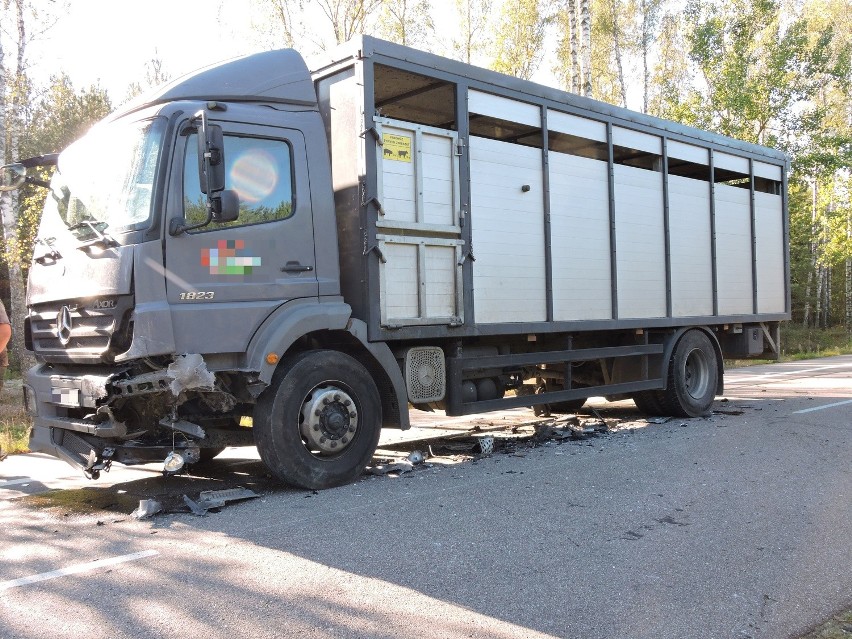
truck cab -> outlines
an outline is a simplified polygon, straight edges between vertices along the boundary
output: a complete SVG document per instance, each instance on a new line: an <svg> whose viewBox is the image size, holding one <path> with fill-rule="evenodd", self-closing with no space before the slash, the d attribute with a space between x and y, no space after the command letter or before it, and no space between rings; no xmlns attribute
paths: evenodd
<svg viewBox="0 0 852 639"><path fill-rule="evenodd" d="M252 443L251 416L257 397L270 382L277 360L300 339L306 347L312 333L339 329L354 343L349 309L340 296L337 236L326 139L309 73L300 56L289 49L253 56L250 64L231 62L169 85L101 123L59 155L42 218L28 284L26 343L40 362L26 377L26 402L35 419L30 448L61 457L95 477L114 460L129 464L180 458L182 463L201 462L229 444Z"/></svg>

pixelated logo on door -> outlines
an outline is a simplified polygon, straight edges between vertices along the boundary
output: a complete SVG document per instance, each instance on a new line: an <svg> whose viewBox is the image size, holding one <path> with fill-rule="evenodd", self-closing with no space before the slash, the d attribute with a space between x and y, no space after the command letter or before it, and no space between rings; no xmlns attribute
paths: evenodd
<svg viewBox="0 0 852 639"><path fill-rule="evenodd" d="M261 256L238 255L238 251L245 250L245 240L219 240L215 248L207 248L201 249L201 265L209 268L209 274L214 275L251 275L254 268L261 266Z"/></svg>

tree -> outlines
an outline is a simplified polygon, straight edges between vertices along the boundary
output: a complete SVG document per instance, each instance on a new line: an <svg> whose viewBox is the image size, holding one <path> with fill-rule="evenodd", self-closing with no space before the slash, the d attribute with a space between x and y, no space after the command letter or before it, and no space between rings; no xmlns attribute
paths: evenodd
<svg viewBox="0 0 852 639"><path fill-rule="evenodd" d="M638 10L639 16L636 43L642 62L642 84L643 94L642 111L648 114L651 88L651 60L652 50L657 34L657 27L660 21L660 15L662 8L663 0L638 0Z"/></svg>
<svg viewBox="0 0 852 639"><path fill-rule="evenodd" d="M591 44L592 36L592 16L597 14L597 9L593 10L588 0L560 0L561 2L553 19L558 31L561 35L557 44L555 56L556 60L554 71L564 88L572 92L590 97L593 95L594 62ZM598 6L602 0L595 0Z"/></svg>
<svg viewBox="0 0 852 639"><path fill-rule="evenodd" d="M67 74L51 77L51 84L33 104L26 134L21 141L20 152L22 157L31 157L60 151L84 134L95 123L107 116L112 110L111 102L105 90L95 85L77 92ZM17 250L13 253L7 251L7 261L18 263L24 270L29 263L42 208L47 192L41 187L27 186L21 190L20 212L17 233ZM44 171L42 177L45 181L49 178L49 171Z"/></svg>
<svg viewBox="0 0 852 639"><path fill-rule="evenodd" d="M492 4L492 0L456 0L456 6L458 21L458 37L453 40L451 55L464 62L471 63L489 44L488 32L488 19Z"/></svg>
<svg viewBox="0 0 852 639"><path fill-rule="evenodd" d="M356 35L368 31L368 21L382 4L382 0L316 0L319 7L331 24L335 44L341 44Z"/></svg>
<svg viewBox="0 0 852 639"><path fill-rule="evenodd" d="M540 0L506 0L503 6L500 23L495 38L496 56L491 65L492 69L524 79L530 79L537 69L543 55L546 29L551 20L545 4Z"/></svg>
<svg viewBox="0 0 852 639"><path fill-rule="evenodd" d="M580 36L580 57L582 64L582 75L581 90L583 96L592 97L591 44L591 19L590 0L579 0Z"/></svg>
<svg viewBox="0 0 852 639"><path fill-rule="evenodd" d="M145 63L145 86L138 82L132 82L128 87L127 93L124 102L128 102L132 99L140 95L145 91L165 83L171 79L171 75L164 69L163 61L158 56L155 48L155 56Z"/></svg>
<svg viewBox="0 0 852 639"><path fill-rule="evenodd" d="M384 0L378 24L378 32L379 36L394 42L407 46L422 47L430 50L429 41L435 30L434 22L430 12L430 3L426 0Z"/></svg>
<svg viewBox="0 0 852 639"><path fill-rule="evenodd" d="M25 55L27 42L26 6L24 0L14 0L14 10L16 33L15 43L17 51L14 65L11 69L6 65L4 52L0 43L0 136L0 157L5 163L19 159L20 133L23 128L27 103L28 82L25 72ZM23 330L26 308L25 284L20 261L6 259L9 277L10 301L9 315L13 328L13 334L8 346L12 361L22 370L34 362L25 353ZM18 224L18 192L13 191L0 193L0 215L2 223L6 256L16 253L19 244L17 234Z"/></svg>

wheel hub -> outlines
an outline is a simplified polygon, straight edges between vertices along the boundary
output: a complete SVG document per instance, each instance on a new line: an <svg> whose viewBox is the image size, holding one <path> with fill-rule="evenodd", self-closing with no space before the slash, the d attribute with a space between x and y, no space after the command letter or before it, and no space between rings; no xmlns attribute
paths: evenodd
<svg viewBox="0 0 852 639"><path fill-rule="evenodd" d="M356 405L347 392L335 386L323 386L315 388L303 401L302 412L301 434L309 448L328 454L339 453L350 444L358 429L358 414Z"/></svg>
<svg viewBox="0 0 852 639"><path fill-rule="evenodd" d="M694 398L699 399L707 392L710 376L710 365L704 353L699 349L695 349L688 354L685 363L685 372L684 379L687 392Z"/></svg>

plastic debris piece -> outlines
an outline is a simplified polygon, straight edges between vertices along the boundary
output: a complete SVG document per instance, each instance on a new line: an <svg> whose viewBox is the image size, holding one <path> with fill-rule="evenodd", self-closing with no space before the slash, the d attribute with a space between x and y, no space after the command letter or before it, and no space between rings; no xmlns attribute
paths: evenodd
<svg viewBox="0 0 852 639"><path fill-rule="evenodd" d="M663 424L671 420L671 417L649 417L646 421L651 424Z"/></svg>
<svg viewBox="0 0 852 639"><path fill-rule="evenodd" d="M405 473L413 471L415 465L411 462L406 460L387 464L380 464L367 468L366 470L369 474L382 476L392 473Z"/></svg>
<svg viewBox="0 0 852 639"><path fill-rule="evenodd" d="M144 499L139 501L139 506L130 515L137 519L143 519L148 518L162 511L163 507L159 501L151 499Z"/></svg>
<svg viewBox="0 0 852 639"><path fill-rule="evenodd" d="M206 389L213 390L215 382L215 375L208 370L203 358L200 354L194 353L176 357L174 362L168 366L167 372L173 379L170 385L171 392L176 398L182 390L192 389Z"/></svg>
<svg viewBox="0 0 852 639"><path fill-rule="evenodd" d="M419 450L415 450L410 453L407 457L408 461L415 465L419 465L425 461L425 457L423 453Z"/></svg>
<svg viewBox="0 0 852 639"><path fill-rule="evenodd" d="M483 455L491 455L494 450L494 445L495 441L493 436L485 436L477 438L477 445L479 452Z"/></svg>
<svg viewBox="0 0 852 639"><path fill-rule="evenodd" d="M200 493L198 504L203 508L217 508L223 506L230 501L235 501L259 497L259 495L252 490L241 487L237 487L232 489L217 490L211 491L204 491Z"/></svg>

